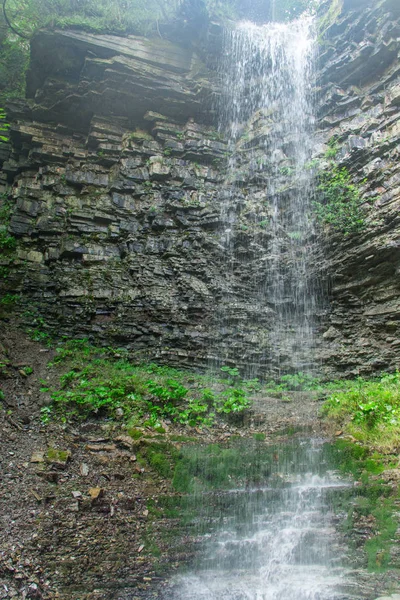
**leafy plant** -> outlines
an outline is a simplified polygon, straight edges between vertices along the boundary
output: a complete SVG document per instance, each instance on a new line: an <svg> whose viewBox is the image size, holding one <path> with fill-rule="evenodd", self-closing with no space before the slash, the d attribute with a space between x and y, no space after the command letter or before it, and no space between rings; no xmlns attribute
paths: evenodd
<svg viewBox="0 0 400 600"><path fill-rule="evenodd" d="M239 370L235 367L224 366L220 368L220 371L225 374L231 379L235 379L239 378L240 374Z"/></svg>
<svg viewBox="0 0 400 600"><path fill-rule="evenodd" d="M317 188L318 195L317 200L314 204L315 215L318 221L331 227L332 229L345 235L362 231L366 226L364 213L361 203L360 190L352 181L350 174L345 167L341 168L331 162L329 169L319 173L319 182Z"/></svg>
<svg viewBox="0 0 400 600"><path fill-rule="evenodd" d="M7 132L10 126L8 122L6 120L6 114L4 109L0 107L0 142L7 142L8 140L8 136L4 135L5 132Z"/></svg>
<svg viewBox="0 0 400 600"><path fill-rule="evenodd" d="M360 378L354 381L345 382L345 388L333 392L328 398L323 407L323 415L334 422L363 443L371 444L381 448L391 448L397 444L397 440L400 433L400 376L398 372L393 374L386 374L376 379L370 381Z"/></svg>
<svg viewBox="0 0 400 600"><path fill-rule="evenodd" d="M216 409L218 413L223 413L228 414L242 412L247 409L250 405L250 401L246 394L244 390L239 388L235 388L225 392L221 396L222 400Z"/></svg>
<svg viewBox="0 0 400 600"><path fill-rule="evenodd" d="M112 417L117 409L121 408L130 427L136 428L140 423L156 428L161 428L163 419L169 419L175 422L192 426L210 426L218 415L240 414L249 407L249 400L244 390L233 386L233 379L220 381L218 391L212 390L203 384L210 382L205 376L197 376L169 367L152 364L144 365L134 365L111 348L96 348L84 340L67 340L56 349L53 367L64 369L59 378L59 385L51 390L54 414L64 418L84 418L95 415ZM231 376L237 377L237 369L232 369Z"/></svg>

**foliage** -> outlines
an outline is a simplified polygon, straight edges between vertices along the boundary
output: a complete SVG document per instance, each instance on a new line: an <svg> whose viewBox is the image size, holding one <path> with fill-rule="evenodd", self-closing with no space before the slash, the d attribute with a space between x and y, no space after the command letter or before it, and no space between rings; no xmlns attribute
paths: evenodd
<svg viewBox="0 0 400 600"><path fill-rule="evenodd" d="M26 332L33 341L39 342L50 347L52 342L52 338L49 332L47 324L43 318L37 314L31 311L24 312L24 316L30 318L31 327L26 328Z"/></svg>
<svg viewBox="0 0 400 600"><path fill-rule="evenodd" d="M8 256L15 250L16 246L16 240L13 236L8 233L9 224L11 215L11 206L5 194L1 194L0 197L0 253L4 256Z"/></svg>
<svg viewBox="0 0 400 600"><path fill-rule="evenodd" d="M331 162L329 169L319 172L319 183L317 187L318 199L314 204L315 214L318 221L331 227L332 229L345 235L362 231L365 227L365 223L364 212L361 206L360 190L352 181L349 171L344 167L340 167ZM335 148L331 147L332 152L335 152Z"/></svg>
<svg viewBox="0 0 400 600"><path fill-rule="evenodd" d="M7 100L13 97L20 97L24 95L25 87L25 75L28 64L29 54L29 47L26 41L12 34L0 41L0 103L3 104ZM7 136L3 133L8 129L4 109L0 109L0 140L4 141Z"/></svg>
<svg viewBox="0 0 400 600"><path fill-rule="evenodd" d="M60 375L58 385L50 391L53 402L52 411L63 419L84 418L95 415L113 417L120 408L134 430L139 423L154 427L161 427L163 419L169 419L175 422L192 426L212 425L218 414L225 416L241 414L249 407L249 400L245 391L229 380L221 380L218 385L218 390L214 391L205 386L209 380L204 376L191 374L168 367L155 365L133 365L124 354L123 350L108 348L98 348L89 344L88 340L69 340L58 346L52 367L64 370Z"/></svg>
<svg viewBox="0 0 400 600"><path fill-rule="evenodd" d="M279 381L268 381L265 385L265 391L269 393L297 391L304 391L317 389L321 388L320 380L309 373L298 372L298 373L287 374L282 376Z"/></svg>
<svg viewBox="0 0 400 600"><path fill-rule="evenodd" d="M7 14L13 27L23 35L29 37L39 28L44 26L69 27L73 26L96 31L142 33L147 33L149 28L159 21L164 21L173 16L181 4L180 0L56 0L7 0Z"/></svg>
<svg viewBox="0 0 400 600"><path fill-rule="evenodd" d="M343 525L346 533L350 533L368 518L370 532L364 546L363 561L370 571L377 572L384 572L391 566L391 548L395 543L398 524L396 518L396 499L393 495L392 488L377 477L385 470L385 463L389 466L397 465L397 457L387 457L377 452L373 452L367 447L342 439L329 446L331 458L343 473L349 473L360 480L356 490L356 496L349 487L349 498L345 498L341 509L347 512L347 518ZM355 549L360 557L360 548L358 542ZM390 458L394 458L393 464L387 463Z"/></svg>
<svg viewBox="0 0 400 600"><path fill-rule="evenodd" d="M240 373L238 369L239 368L234 367L224 366L220 368L220 371L228 376L228 378L234 380L239 378L240 377Z"/></svg>
<svg viewBox="0 0 400 600"><path fill-rule="evenodd" d="M358 440L366 444L376 447L389 450L397 447L400 431L400 374L397 372L393 374L386 374L376 379L370 381L360 378L354 381L346 382L344 389L333 392L326 401L323 408L323 414Z"/></svg>
<svg viewBox="0 0 400 600"><path fill-rule="evenodd" d="M15 257L16 244L16 238L9 233L9 227L11 215L11 205L6 194L0 194L0 252L1 256L0 277L5 284L8 279L10 274L10 268ZM10 290L9 293L5 293L1 301L2 307L9 307L16 303L19 297L14 292L14 290Z"/></svg>
<svg viewBox="0 0 400 600"><path fill-rule="evenodd" d="M7 123L6 118L6 114L3 108L0 108L0 142L7 142L8 140L8 136L3 134L8 131L9 127L9 123Z"/></svg>

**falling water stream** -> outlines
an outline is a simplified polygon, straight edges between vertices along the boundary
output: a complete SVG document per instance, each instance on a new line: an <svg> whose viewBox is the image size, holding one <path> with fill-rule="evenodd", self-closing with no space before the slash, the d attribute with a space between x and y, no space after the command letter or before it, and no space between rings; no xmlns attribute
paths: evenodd
<svg viewBox="0 0 400 600"><path fill-rule="evenodd" d="M244 261L250 292L246 302L255 306L254 329L265 330L264 376L266 369L278 375L284 372L313 371L315 360L314 318L318 296L311 266L314 257L312 203L313 178L309 163L313 146L314 109L312 92L315 79L315 51L316 45L313 18L305 17L290 23L271 23L261 26L245 21L225 33L224 52L221 67L223 90L220 113L221 129L226 132L230 143L230 157L226 184L221 204L223 226L221 234L225 250L227 290L219 308L221 328L233 332L232 324L241 290L234 275ZM240 238L242 229L248 229L252 236L249 244L252 255L251 261L242 251ZM222 352L222 363L232 358L230 345L226 344ZM238 340L245 324L242 320L236 331Z"/></svg>

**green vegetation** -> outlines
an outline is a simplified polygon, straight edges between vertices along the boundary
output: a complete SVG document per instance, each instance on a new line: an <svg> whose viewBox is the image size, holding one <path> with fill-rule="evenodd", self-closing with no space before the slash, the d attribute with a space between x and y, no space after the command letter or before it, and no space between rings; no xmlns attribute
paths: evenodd
<svg viewBox="0 0 400 600"><path fill-rule="evenodd" d="M360 190L352 181L351 176L347 168L337 166L331 161L329 169L320 171L318 178L319 182L317 187L318 199L314 204L315 215L318 221L323 225L327 225L335 231L339 232L345 235L362 231L365 227L365 220L364 213L361 203ZM331 151L336 153L335 147L331 147Z"/></svg>
<svg viewBox="0 0 400 600"><path fill-rule="evenodd" d="M207 377L152 364L148 365L135 365L130 362L123 349L118 351L91 346L87 340L75 340L66 342L57 348L52 368L62 370L58 385L50 390L53 403L50 411L46 411L43 416L47 421L50 412L66 420L74 418L86 418L93 415L113 417L120 410L132 429L133 437L137 437L135 428L140 424L162 429L162 419L169 419L180 424L192 426L211 426L218 416L241 416L250 404L246 391L237 380L221 379L214 390L208 388L209 381Z"/></svg>
<svg viewBox="0 0 400 600"><path fill-rule="evenodd" d="M39 342L49 347L52 345L52 337L49 331L49 328L45 320L36 312L32 310L28 310L30 311L25 311L24 316L25 318L29 319L31 326L26 329L26 332L33 341Z"/></svg>
<svg viewBox="0 0 400 600"><path fill-rule="evenodd" d="M180 0L135 0L29 0L8 0L6 6L6 12L9 24L13 28L13 32L28 40L40 27L74 27L91 31L119 33L148 33L150 29L154 27L157 21L164 22L175 15L181 4Z"/></svg>
<svg viewBox="0 0 400 600"><path fill-rule="evenodd" d="M361 481L355 490L350 489L348 495L342 496L340 509L346 511L347 517L343 525L343 529L358 558L362 560L362 566L367 566L370 571L377 572L384 572L391 567L398 567L391 558L391 547L395 544L398 525L395 515L397 500L390 485L386 484L379 476L385 469L384 462L388 466L395 466L389 462L394 459L397 465L397 457L390 457L374 452L368 448L351 442L347 440L339 440L328 449L331 458L343 473L348 473ZM369 528L368 537L364 544L364 553L360 554L359 542L355 543L351 533L360 526Z"/></svg>
<svg viewBox="0 0 400 600"><path fill-rule="evenodd" d="M9 224L11 216L11 205L8 200L7 195L1 193L0 198L0 252L3 258L5 256L10 256L16 248L16 240L13 236L8 233Z"/></svg>
<svg viewBox="0 0 400 600"><path fill-rule="evenodd" d="M9 229L11 214L11 203L9 202L7 194L0 194L0 254L1 258L0 263L0 280L2 280L2 290L3 294L0 301L0 314L9 310L19 301L20 297L15 291L15 286L12 286L9 280L11 272L12 265L16 256L16 238L9 233Z"/></svg>
<svg viewBox="0 0 400 600"><path fill-rule="evenodd" d="M329 9L324 16L319 22L319 29L321 37L323 37L323 35L328 28L337 21L341 14L343 7L343 0L331 0L331 3Z"/></svg>
<svg viewBox="0 0 400 600"><path fill-rule="evenodd" d="M9 124L6 119L6 114L4 110L5 109L0 108L0 142L7 142L8 140L8 136L3 134L5 134L8 130L9 128Z"/></svg>
<svg viewBox="0 0 400 600"><path fill-rule="evenodd" d="M183 447L179 461L177 462L173 478L173 485L176 490L182 493L197 494L213 490L231 489L237 487L243 487L250 484L259 484L267 479L271 472L271 464L273 460L273 449L263 443L261 437L256 440L235 441L230 445L211 444L204 446L198 446L192 445Z"/></svg>
<svg viewBox="0 0 400 600"><path fill-rule="evenodd" d="M393 374L386 374L374 380L368 381L359 377L356 381L342 382L342 389L332 393L324 404L323 414L346 432L351 435L358 441L368 446L387 451L392 451L398 447L400 437L400 375L398 372Z"/></svg>
<svg viewBox="0 0 400 600"><path fill-rule="evenodd" d="M7 293L1 298L0 303L1 305L5 307L5 306L10 307L15 305L20 299L20 295Z"/></svg>

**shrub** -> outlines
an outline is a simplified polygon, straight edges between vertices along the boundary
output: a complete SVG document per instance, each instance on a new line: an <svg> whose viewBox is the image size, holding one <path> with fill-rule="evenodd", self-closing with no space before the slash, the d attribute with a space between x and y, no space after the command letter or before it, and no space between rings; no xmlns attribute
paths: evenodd
<svg viewBox="0 0 400 600"><path fill-rule="evenodd" d="M331 162L329 169L319 173L319 182L317 188L317 201L314 202L314 209L317 220L320 224L327 225L335 231L348 235L352 233L357 233L363 230L366 226L364 211L361 205L360 189L352 182L350 174L346 168L341 168L335 165Z"/></svg>

